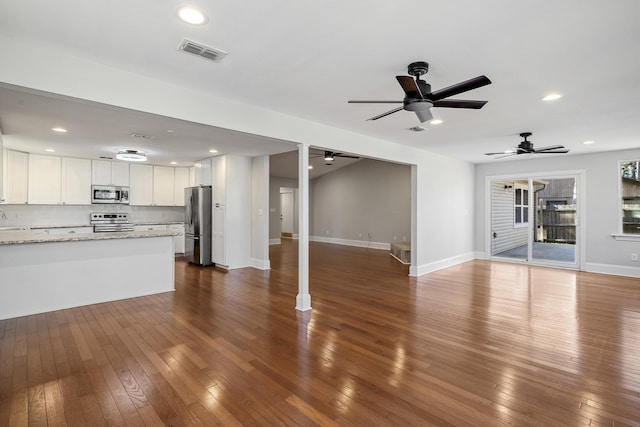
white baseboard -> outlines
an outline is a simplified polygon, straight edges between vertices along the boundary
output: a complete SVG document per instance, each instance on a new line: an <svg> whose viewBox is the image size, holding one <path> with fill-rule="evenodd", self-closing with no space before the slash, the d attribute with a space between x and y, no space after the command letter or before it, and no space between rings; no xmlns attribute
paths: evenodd
<svg viewBox="0 0 640 427"><path fill-rule="evenodd" d="M269 245L277 245L281 244L281 239L279 238L275 238L273 239L269 239Z"/></svg>
<svg viewBox="0 0 640 427"><path fill-rule="evenodd" d="M624 276L638 278L640 278L640 267L634 267L615 265L606 264L590 263L586 263L585 266L584 271L595 273Z"/></svg>
<svg viewBox="0 0 640 427"><path fill-rule="evenodd" d="M390 243L376 242L372 242L357 240L344 239L328 237L318 236L309 236L310 241L343 245L349 246L362 247L373 249L390 250Z"/></svg>
<svg viewBox="0 0 640 427"><path fill-rule="evenodd" d="M251 258L251 267L253 267L262 270L269 270L270 268L270 260L268 259L261 259Z"/></svg>
<svg viewBox="0 0 640 427"><path fill-rule="evenodd" d="M439 270L457 265L471 260L476 259L476 252L468 252L468 253L452 257L421 265L416 267L412 266L410 267L409 276L413 276L415 277L420 276Z"/></svg>

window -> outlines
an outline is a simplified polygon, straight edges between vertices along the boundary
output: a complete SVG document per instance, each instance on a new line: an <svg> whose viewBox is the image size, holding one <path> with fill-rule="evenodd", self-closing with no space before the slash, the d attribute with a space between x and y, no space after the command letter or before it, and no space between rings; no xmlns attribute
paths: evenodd
<svg viewBox="0 0 640 427"><path fill-rule="evenodd" d="M528 195L529 191L525 188L520 188L516 187L514 194L514 209L515 213L514 220L514 227L525 227L528 223L528 213L529 209L528 202L529 204Z"/></svg>
<svg viewBox="0 0 640 427"><path fill-rule="evenodd" d="M636 160L620 162L622 206L622 234L640 234L640 162Z"/></svg>

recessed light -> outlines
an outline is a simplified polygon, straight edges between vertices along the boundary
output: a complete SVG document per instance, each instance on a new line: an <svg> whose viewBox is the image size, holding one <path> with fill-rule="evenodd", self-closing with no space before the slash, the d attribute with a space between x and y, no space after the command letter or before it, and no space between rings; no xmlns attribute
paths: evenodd
<svg viewBox="0 0 640 427"><path fill-rule="evenodd" d="M429 122L429 123L433 125L438 125L443 123L443 120L439 119L434 119Z"/></svg>
<svg viewBox="0 0 640 427"><path fill-rule="evenodd" d="M168 129L167 132L170 133L174 133L175 131L171 129Z"/></svg>
<svg viewBox="0 0 640 427"><path fill-rule="evenodd" d="M52 152L52 153L56 151L54 150L56 149L48 148L44 150L47 152Z"/></svg>
<svg viewBox="0 0 640 427"><path fill-rule="evenodd" d="M215 149L211 149L210 148L209 153L216 153L219 152Z"/></svg>
<svg viewBox="0 0 640 427"><path fill-rule="evenodd" d="M177 162L175 161L171 161L170 164L173 165L177 165Z"/></svg>
<svg viewBox="0 0 640 427"><path fill-rule="evenodd" d="M308 169L310 170L313 169L313 165L308 165Z"/></svg>
<svg viewBox="0 0 640 427"><path fill-rule="evenodd" d="M178 15L180 19L187 23L194 25L205 25L208 21L208 17L204 13L197 9L193 7L187 6L189 7L182 7L178 9Z"/></svg>
<svg viewBox="0 0 640 427"><path fill-rule="evenodd" d="M54 127L50 129L52 130L59 133L65 133L68 131L64 128L60 127Z"/></svg>
<svg viewBox="0 0 640 427"><path fill-rule="evenodd" d="M592 140L586 140L588 141L584 141L583 144L586 145L594 144L596 142Z"/></svg>
<svg viewBox="0 0 640 427"><path fill-rule="evenodd" d="M541 98L541 100L546 102L558 100L559 99L564 95L556 93L550 93L552 94L545 95L545 96Z"/></svg>

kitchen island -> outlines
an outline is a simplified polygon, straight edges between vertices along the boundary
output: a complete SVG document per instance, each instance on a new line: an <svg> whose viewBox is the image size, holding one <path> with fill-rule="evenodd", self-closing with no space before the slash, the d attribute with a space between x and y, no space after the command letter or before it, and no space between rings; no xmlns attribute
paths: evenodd
<svg viewBox="0 0 640 427"><path fill-rule="evenodd" d="M77 234L71 235L40 235L24 231L0 232L0 319L4 319L73 307L171 291L174 289L174 262L173 241L174 231L145 231Z"/></svg>

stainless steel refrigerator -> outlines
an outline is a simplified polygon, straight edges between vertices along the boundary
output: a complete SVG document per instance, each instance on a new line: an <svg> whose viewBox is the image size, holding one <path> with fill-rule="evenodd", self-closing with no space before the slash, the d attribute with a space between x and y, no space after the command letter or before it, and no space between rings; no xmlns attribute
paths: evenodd
<svg viewBox="0 0 640 427"><path fill-rule="evenodd" d="M212 264L212 186L198 186L185 188L185 256L188 262L195 264L204 266Z"/></svg>

